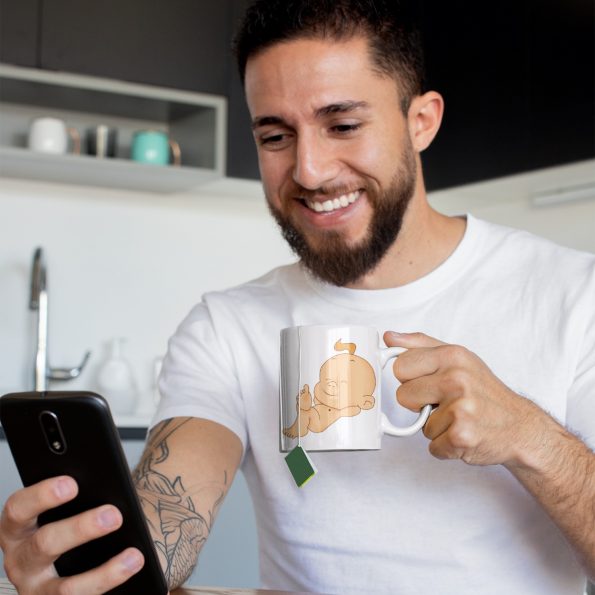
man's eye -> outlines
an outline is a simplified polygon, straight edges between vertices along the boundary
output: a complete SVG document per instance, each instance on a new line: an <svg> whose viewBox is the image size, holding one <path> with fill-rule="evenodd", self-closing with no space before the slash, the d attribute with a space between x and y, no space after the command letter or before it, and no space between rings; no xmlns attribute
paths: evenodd
<svg viewBox="0 0 595 595"><path fill-rule="evenodd" d="M284 139L285 141L286 135L284 134L274 134L276 135L265 136L267 137L262 137L260 142L264 145L267 144L276 144L281 143Z"/></svg>
<svg viewBox="0 0 595 595"><path fill-rule="evenodd" d="M358 122L353 124L339 124L332 127L332 130L338 133L343 134L347 134L353 132L357 130L362 126Z"/></svg>

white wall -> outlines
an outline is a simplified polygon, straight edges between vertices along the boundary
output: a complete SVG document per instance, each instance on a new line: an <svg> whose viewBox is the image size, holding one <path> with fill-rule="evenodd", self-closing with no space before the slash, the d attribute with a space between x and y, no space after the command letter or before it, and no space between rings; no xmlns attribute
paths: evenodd
<svg viewBox="0 0 595 595"><path fill-rule="evenodd" d="M528 230L553 240L563 245L586 251L595 252L595 159L573 164L475 184L433 193L429 199L437 209L449 214L469 211L478 216L493 222ZM591 199L543 207L532 206L531 195L584 186L589 186Z"/></svg>
<svg viewBox="0 0 595 595"><path fill-rule="evenodd" d="M150 390L153 359L165 353L167 340L182 318L205 291L222 288L256 277L274 266L294 260L269 216L258 183L239 184L242 195L231 198L213 191L208 195L148 195L129 192L54 185L0 179L0 390L31 388L32 314L28 310L29 274L34 247L42 246L46 254L49 292L49 355L52 366L74 366L88 348L94 353L88 367L78 380L61 383L62 388L93 388L96 369L104 356L106 340L115 336L127 337L126 353L144 390Z"/></svg>

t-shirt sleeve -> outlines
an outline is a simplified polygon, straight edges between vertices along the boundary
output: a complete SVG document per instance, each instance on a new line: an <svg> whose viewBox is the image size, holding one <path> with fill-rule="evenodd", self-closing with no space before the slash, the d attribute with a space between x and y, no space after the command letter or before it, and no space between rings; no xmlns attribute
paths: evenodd
<svg viewBox="0 0 595 595"><path fill-rule="evenodd" d="M247 436L245 422L245 412L233 359L222 338L218 336L208 308L204 302L197 305L182 322L170 340L159 380L160 401L151 423L151 427L166 419L176 417L195 417L207 419L219 423L234 432L241 440L245 451L247 447Z"/></svg>
<svg viewBox="0 0 595 595"><path fill-rule="evenodd" d="M591 295L592 299L582 321L587 321L580 352L580 356L572 385L568 394L567 425L571 430L579 435L591 448L595 450L595 290Z"/></svg>

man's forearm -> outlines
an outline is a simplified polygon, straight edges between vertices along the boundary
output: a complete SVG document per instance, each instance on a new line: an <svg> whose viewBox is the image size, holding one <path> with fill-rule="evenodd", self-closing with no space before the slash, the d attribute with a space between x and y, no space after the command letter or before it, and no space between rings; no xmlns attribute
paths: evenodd
<svg viewBox="0 0 595 595"><path fill-rule="evenodd" d="M191 498L188 508L175 502L171 503L171 494L162 494L158 492L137 487L137 491L148 523L150 532L167 582L170 589L176 588L185 582L192 572L203 544L208 536L209 530L204 519L193 511ZM172 488L172 483L168 482Z"/></svg>
<svg viewBox="0 0 595 595"><path fill-rule="evenodd" d="M579 439L567 431L548 415L544 413L545 423L539 434L534 441L536 448L519 454L520 463L505 465L521 483L535 498L562 532L572 547L591 581L595 581L595 453Z"/></svg>
<svg viewBox="0 0 595 595"><path fill-rule="evenodd" d="M169 451L168 440L187 420L178 419L166 421L157 426L151 434L144 454L133 475L137 490L168 585L170 589L178 587L190 576L197 561L199 553L209 534L218 508L228 488L227 473L224 473L220 485L211 481L202 486L199 478L194 478L192 491L185 489L180 475L168 474ZM200 498L201 502L195 502L196 498Z"/></svg>

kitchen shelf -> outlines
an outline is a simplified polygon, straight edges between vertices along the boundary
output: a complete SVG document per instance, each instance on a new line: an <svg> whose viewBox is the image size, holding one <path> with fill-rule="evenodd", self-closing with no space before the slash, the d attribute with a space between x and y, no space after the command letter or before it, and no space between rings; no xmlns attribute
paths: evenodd
<svg viewBox="0 0 595 595"><path fill-rule="evenodd" d="M192 190L207 182L223 177L225 171L227 102L224 97L175 90L79 75L44 71L0 64L0 176L73 184L125 189L158 193L169 193ZM43 116L57 117L78 130L84 140L85 129L101 124L118 128L116 158L102 158L81 154L54 155L30 151L27 147L27 135L31 120ZM129 157L134 132L147 129L163 131L180 144L182 155L182 167L150 165L134 162Z"/></svg>
<svg viewBox="0 0 595 595"><path fill-rule="evenodd" d="M170 193L190 190L218 177L217 172L207 168L159 166L136 163L123 159L100 159L84 155L54 155L34 152L23 148L0 147L0 176L51 182L114 188L161 193Z"/></svg>

